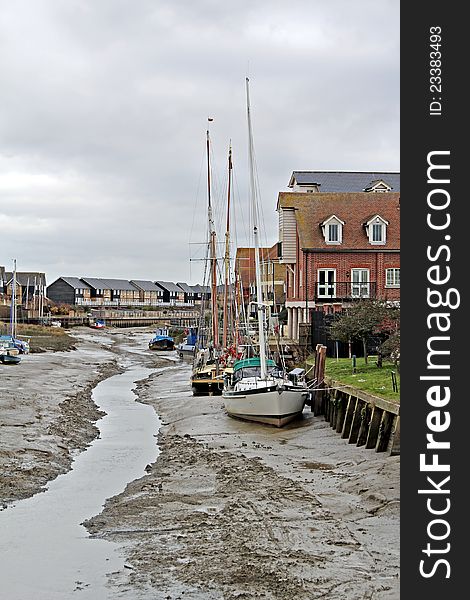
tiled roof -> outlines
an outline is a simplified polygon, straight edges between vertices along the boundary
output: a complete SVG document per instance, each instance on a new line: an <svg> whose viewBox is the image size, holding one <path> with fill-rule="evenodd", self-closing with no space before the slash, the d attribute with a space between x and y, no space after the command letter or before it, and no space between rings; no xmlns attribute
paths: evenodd
<svg viewBox="0 0 470 600"><path fill-rule="evenodd" d="M89 290L89 287L84 281L79 278L75 277L62 277L58 278L61 279L75 289L83 289L88 288Z"/></svg>
<svg viewBox="0 0 470 600"><path fill-rule="evenodd" d="M176 284L180 289L186 293L194 294L195 292L195 290L190 287L187 283L181 282L177 282L177 284Z"/></svg>
<svg viewBox="0 0 470 600"><path fill-rule="evenodd" d="M29 281L29 286L34 286L34 282L36 277L36 285L46 285L46 278L44 273L36 272L16 272L16 283L22 286L27 286ZM13 277L13 272L5 272L5 281L10 283Z"/></svg>
<svg viewBox="0 0 470 600"><path fill-rule="evenodd" d="M379 215L389 222L386 244L379 248L400 250L400 227L399 194L391 192L382 194L360 193L307 194L303 193L281 192L279 196L279 206L286 208L295 208L295 215L301 248L331 249L335 251L343 249L372 249L365 232L364 223L371 215ZM326 243L321 231L320 224L333 213L346 223L343 229L343 243L339 246L332 246Z"/></svg>
<svg viewBox="0 0 470 600"><path fill-rule="evenodd" d="M152 291L161 292L161 290L153 281L143 280L130 280L131 283L138 288L144 291Z"/></svg>
<svg viewBox="0 0 470 600"><path fill-rule="evenodd" d="M304 185L315 184L319 186L319 192L331 193L332 192L361 192L382 180L392 188L392 192L400 192L400 172L375 172L323 171L293 171L288 187L293 187L294 183L294 178L297 184Z"/></svg>
<svg viewBox="0 0 470 600"><path fill-rule="evenodd" d="M137 288L130 281L118 279L92 278L82 278L91 288L98 289L107 289L118 290L135 291Z"/></svg>
<svg viewBox="0 0 470 600"><path fill-rule="evenodd" d="M156 285L157 284L161 287L170 292L181 293L182 291L175 283L171 282L160 281L156 281Z"/></svg>

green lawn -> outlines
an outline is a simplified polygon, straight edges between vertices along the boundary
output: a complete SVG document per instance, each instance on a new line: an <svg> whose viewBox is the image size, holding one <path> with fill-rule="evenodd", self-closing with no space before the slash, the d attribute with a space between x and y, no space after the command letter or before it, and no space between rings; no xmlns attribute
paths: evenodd
<svg viewBox="0 0 470 600"><path fill-rule="evenodd" d="M393 391L391 372L394 371L397 373L397 381L399 391L400 389L400 378L398 373L394 364L389 362L383 361L383 368L377 368L376 363L377 357L373 356L368 358L368 364L366 365L363 358L356 358L356 373L352 373L352 360L344 358L337 360L334 358L327 358L325 375L336 381L353 386L364 391L383 398L396 401L400 401L400 394ZM313 357L309 362L313 361Z"/></svg>

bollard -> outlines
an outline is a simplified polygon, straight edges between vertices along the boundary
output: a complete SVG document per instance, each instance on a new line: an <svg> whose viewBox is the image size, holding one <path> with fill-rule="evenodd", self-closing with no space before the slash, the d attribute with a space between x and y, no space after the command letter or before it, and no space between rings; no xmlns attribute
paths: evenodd
<svg viewBox="0 0 470 600"><path fill-rule="evenodd" d="M352 373L355 374L356 372L356 355L353 355L352 358Z"/></svg>

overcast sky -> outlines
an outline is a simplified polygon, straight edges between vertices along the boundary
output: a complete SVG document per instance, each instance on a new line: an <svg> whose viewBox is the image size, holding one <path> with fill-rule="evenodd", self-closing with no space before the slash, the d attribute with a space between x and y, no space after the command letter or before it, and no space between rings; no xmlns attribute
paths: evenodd
<svg viewBox="0 0 470 600"><path fill-rule="evenodd" d="M210 116L213 150L215 199L223 210L227 146L232 139L235 172L234 215L238 245L245 245L246 217L241 213L246 203L248 175L245 76L249 73L255 147L267 243L277 242L276 194L286 189L292 171L316 169L399 170L399 0L238 0L231 2L207 0L0 0L0 264L10 269L15 257L20 271L45 271L49 284L60 275L172 280L196 283L202 280L201 244L206 236L205 130Z"/></svg>

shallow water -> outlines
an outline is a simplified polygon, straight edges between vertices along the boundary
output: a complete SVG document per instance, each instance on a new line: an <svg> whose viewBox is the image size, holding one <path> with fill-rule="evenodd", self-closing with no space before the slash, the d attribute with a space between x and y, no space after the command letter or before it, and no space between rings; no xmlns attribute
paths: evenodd
<svg viewBox="0 0 470 600"><path fill-rule="evenodd" d="M108 414L97 423L101 436L73 461L72 470L49 483L45 492L18 502L0 513L0 598L7 600L65 600L72 597L81 600L105 600L116 596L106 589L107 574L124 569L124 560L119 554L119 546L106 541L91 539L81 522L100 513L106 499L123 491L127 483L144 475L146 465L155 461L159 452L156 442L160 421L153 408L135 401L136 396L132 390L135 382L146 378L153 373L162 370L131 367L123 373L100 382L93 391L94 402Z"/></svg>

